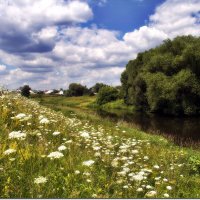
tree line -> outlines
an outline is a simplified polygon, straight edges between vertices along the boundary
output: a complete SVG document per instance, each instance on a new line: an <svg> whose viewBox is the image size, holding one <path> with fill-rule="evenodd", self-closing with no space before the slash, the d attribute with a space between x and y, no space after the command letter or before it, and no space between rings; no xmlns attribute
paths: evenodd
<svg viewBox="0 0 200 200"><path fill-rule="evenodd" d="M200 37L186 36L180 36L172 40L169 39L164 41L162 45L139 54L136 59L129 61L124 72L123 72L121 76L122 90L124 101L127 105L134 105L137 110L174 115L195 115L200 114Z"/></svg>
<svg viewBox="0 0 200 200"><path fill-rule="evenodd" d="M107 85L103 83L97 83L92 87L91 88L87 88L87 86L82 85L78 83L71 83L68 88L67 90L62 90L64 91L63 95L67 97L71 97L86 96L93 96L97 94L98 94L97 103L97 104L101 105L111 101L113 101L119 98L119 92L121 87L119 86L114 87ZM24 85L24 86L19 88L20 91L22 96L29 97L31 93L30 94L31 89L29 85ZM51 95L54 95L60 93L58 92L60 91L55 89L51 91ZM38 96L39 95L43 95L44 93L44 91L37 91Z"/></svg>

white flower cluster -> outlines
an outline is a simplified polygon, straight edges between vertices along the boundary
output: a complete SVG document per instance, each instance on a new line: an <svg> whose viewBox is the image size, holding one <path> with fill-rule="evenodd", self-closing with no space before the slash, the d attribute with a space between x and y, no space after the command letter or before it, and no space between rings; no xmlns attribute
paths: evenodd
<svg viewBox="0 0 200 200"><path fill-rule="evenodd" d="M46 118L42 118L39 123L42 124L49 124L50 121Z"/></svg>
<svg viewBox="0 0 200 200"><path fill-rule="evenodd" d="M16 152L16 150L14 149L7 149L6 152L5 150L3 154L5 155L9 155Z"/></svg>
<svg viewBox="0 0 200 200"><path fill-rule="evenodd" d="M41 115L39 117L40 122L39 120L40 125L41 124L49 124L50 122L47 118Z"/></svg>
<svg viewBox="0 0 200 200"><path fill-rule="evenodd" d="M84 161L83 164L85 166L90 166L94 164L96 162L92 160L87 160L89 161Z"/></svg>
<svg viewBox="0 0 200 200"><path fill-rule="evenodd" d="M54 132L53 133L54 136L60 135L60 132L56 131Z"/></svg>
<svg viewBox="0 0 200 200"><path fill-rule="evenodd" d="M11 131L13 132L9 133L9 139L13 139L24 140L26 137L26 133L19 131Z"/></svg>
<svg viewBox="0 0 200 200"><path fill-rule="evenodd" d="M63 153L57 151L55 152L51 152L47 157L51 159L58 159L63 157L64 156Z"/></svg>
<svg viewBox="0 0 200 200"><path fill-rule="evenodd" d="M26 117L26 114L22 113L18 114L16 117L15 115L15 119L21 119Z"/></svg>
<svg viewBox="0 0 200 200"><path fill-rule="evenodd" d="M47 178L46 178L42 176L37 177L39 178L35 178L34 182L35 184L39 184L46 183L47 182Z"/></svg>
<svg viewBox="0 0 200 200"><path fill-rule="evenodd" d="M88 132L86 131L82 131L81 133L80 131L80 136L84 138L90 138L90 136Z"/></svg>
<svg viewBox="0 0 200 200"><path fill-rule="evenodd" d="M23 113L20 113L14 117L12 117L12 119L16 119L22 121L26 121L30 119L31 119L32 115L27 115Z"/></svg>
<svg viewBox="0 0 200 200"><path fill-rule="evenodd" d="M67 149L67 147L63 145L59 146L58 149L59 151L63 151Z"/></svg>

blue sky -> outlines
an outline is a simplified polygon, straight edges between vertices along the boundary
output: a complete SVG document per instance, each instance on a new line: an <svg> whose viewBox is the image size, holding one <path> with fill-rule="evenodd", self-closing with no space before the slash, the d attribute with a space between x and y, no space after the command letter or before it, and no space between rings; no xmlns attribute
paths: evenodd
<svg viewBox="0 0 200 200"><path fill-rule="evenodd" d="M166 39L172 39L180 35L189 35L200 36L200 0L47 0L39 0L35 1L31 0L0 0L0 7L0 84L12 89L17 88L25 84L29 84L34 89L45 89L62 88L67 89L68 85L73 82L77 82L88 86L89 87L93 85L97 82L101 82L113 85L120 85L120 76L129 60L136 58L138 53L154 47L160 44Z"/></svg>
<svg viewBox="0 0 200 200"><path fill-rule="evenodd" d="M160 4L164 2L164 0L109 0L105 2L107 3L103 3L101 7L96 4L91 4L92 7L95 14L93 19L86 24L86 26L90 25L92 23L97 24L99 27L108 29L113 30L118 30L124 33L128 32L140 27L145 24L148 23L149 16L153 14L155 10L156 7Z"/></svg>

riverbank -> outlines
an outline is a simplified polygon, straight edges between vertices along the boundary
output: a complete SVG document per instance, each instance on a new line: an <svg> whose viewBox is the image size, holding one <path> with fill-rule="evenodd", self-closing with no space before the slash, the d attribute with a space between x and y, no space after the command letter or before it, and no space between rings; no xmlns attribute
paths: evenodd
<svg viewBox="0 0 200 200"><path fill-rule="evenodd" d="M165 137L169 140L180 146L183 146L195 148L199 148L200 140L199 132L200 128L200 118L196 117L183 117L165 116L161 115L161 116L148 113L143 113L135 111L134 107L128 106L125 105L122 100L119 100L105 104L100 107L95 103L96 97L90 97L86 96L78 97L72 97L50 96L46 96L46 95L36 99L43 104L42 105L48 106L57 111L67 112L74 110L78 112L83 112L92 115L97 115L104 119L107 118L111 120L116 122L121 121L127 122L127 125L133 128L137 128L139 130L150 133L154 135L161 135Z"/></svg>
<svg viewBox="0 0 200 200"><path fill-rule="evenodd" d="M192 180L193 184L198 184L200 180L199 177L199 172L196 171L198 167L198 163L200 159L199 155L199 151L196 151L189 148L182 148L176 146L168 140L160 136L154 135L150 135L140 131L132 127L128 124L122 121L117 123L104 119L100 118L92 113L91 114L87 108L91 101L87 105L88 98L72 98L67 100L68 102L71 101L76 102L76 109L71 109L69 108L65 110L64 111L61 107L60 111L64 113L68 116L73 115L77 116L79 119L88 121L92 124L96 126L101 125L108 130L109 130L115 134L119 133L115 131L120 129L120 136L125 137L135 138L138 140L145 140L149 141L152 145L150 149L146 151L147 154L151 154L151 159L154 159L153 163L155 164L159 162L164 163L164 164L170 175L175 176L170 180L166 180L170 183L177 184L176 188L181 191L180 194L177 190L174 194L174 198L184 198L186 194L190 197L194 194L198 196L200 195L196 194L196 189L191 193L188 189L188 179ZM184 163L185 167L181 169L181 173L177 176L177 169L183 165L181 164L175 164L177 159ZM161 177L156 177L154 178L160 180L163 176L161 173ZM83 104L85 109L81 111L80 108L83 108ZM190 170L188 172L188 168L185 166L189 166ZM78 101L83 102L80 104L78 104ZM159 180L156 184L160 185ZM94 100L94 97L90 98L90 99ZM181 155L184 155L184 159L183 159ZM167 189L162 188L167 192ZM179 189L184 186L184 189ZM177 166L176 170L174 166ZM187 173L183 175L182 173ZM65 111L68 110L69 112ZM178 182L174 181L177 180Z"/></svg>
<svg viewBox="0 0 200 200"><path fill-rule="evenodd" d="M161 136L150 135L130 127L123 122L116 123L82 110L77 107L74 109L63 105L56 108L58 112L38 104L32 100L14 96L7 96L0 100L2 106L0 109L1 116L0 121L1 143L2 147L0 151L1 159L1 170L3 170L1 177L0 190L1 198L93 198L142 198L146 197L159 198L198 198L200 194L199 187L199 160L200 162L199 152L191 149L178 147L173 144ZM81 105L85 104L83 100ZM55 105L59 103L54 102Z"/></svg>

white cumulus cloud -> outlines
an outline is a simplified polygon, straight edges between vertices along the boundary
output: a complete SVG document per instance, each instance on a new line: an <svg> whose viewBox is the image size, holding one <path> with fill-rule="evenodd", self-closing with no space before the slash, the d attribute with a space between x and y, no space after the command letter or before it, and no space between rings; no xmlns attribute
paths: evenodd
<svg viewBox="0 0 200 200"><path fill-rule="evenodd" d="M120 84L120 75L129 59L134 59L139 52L147 50L160 44L167 38L173 38L179 35L190 35L200 36L200 0L167 0L156 8L155 13L149 17L149 23L121 36L119 31L103 29L96 26L92 27L84 27L80 25L93 17L93 13L88 3L91 0L39 0L35 1L27 0L2 0L0 3L0 21L1 25L0 34L0 62L10 66L15 66L17 69L7 69L4 65L0 65L1 77L0 84L4 85L6 83L11 88L20 86L24 83L30 84L31 87L38 89L63 88L67 88L68 84L72 82L79 82L91 86L97 82L103 82L114 85Z"/></svg>

